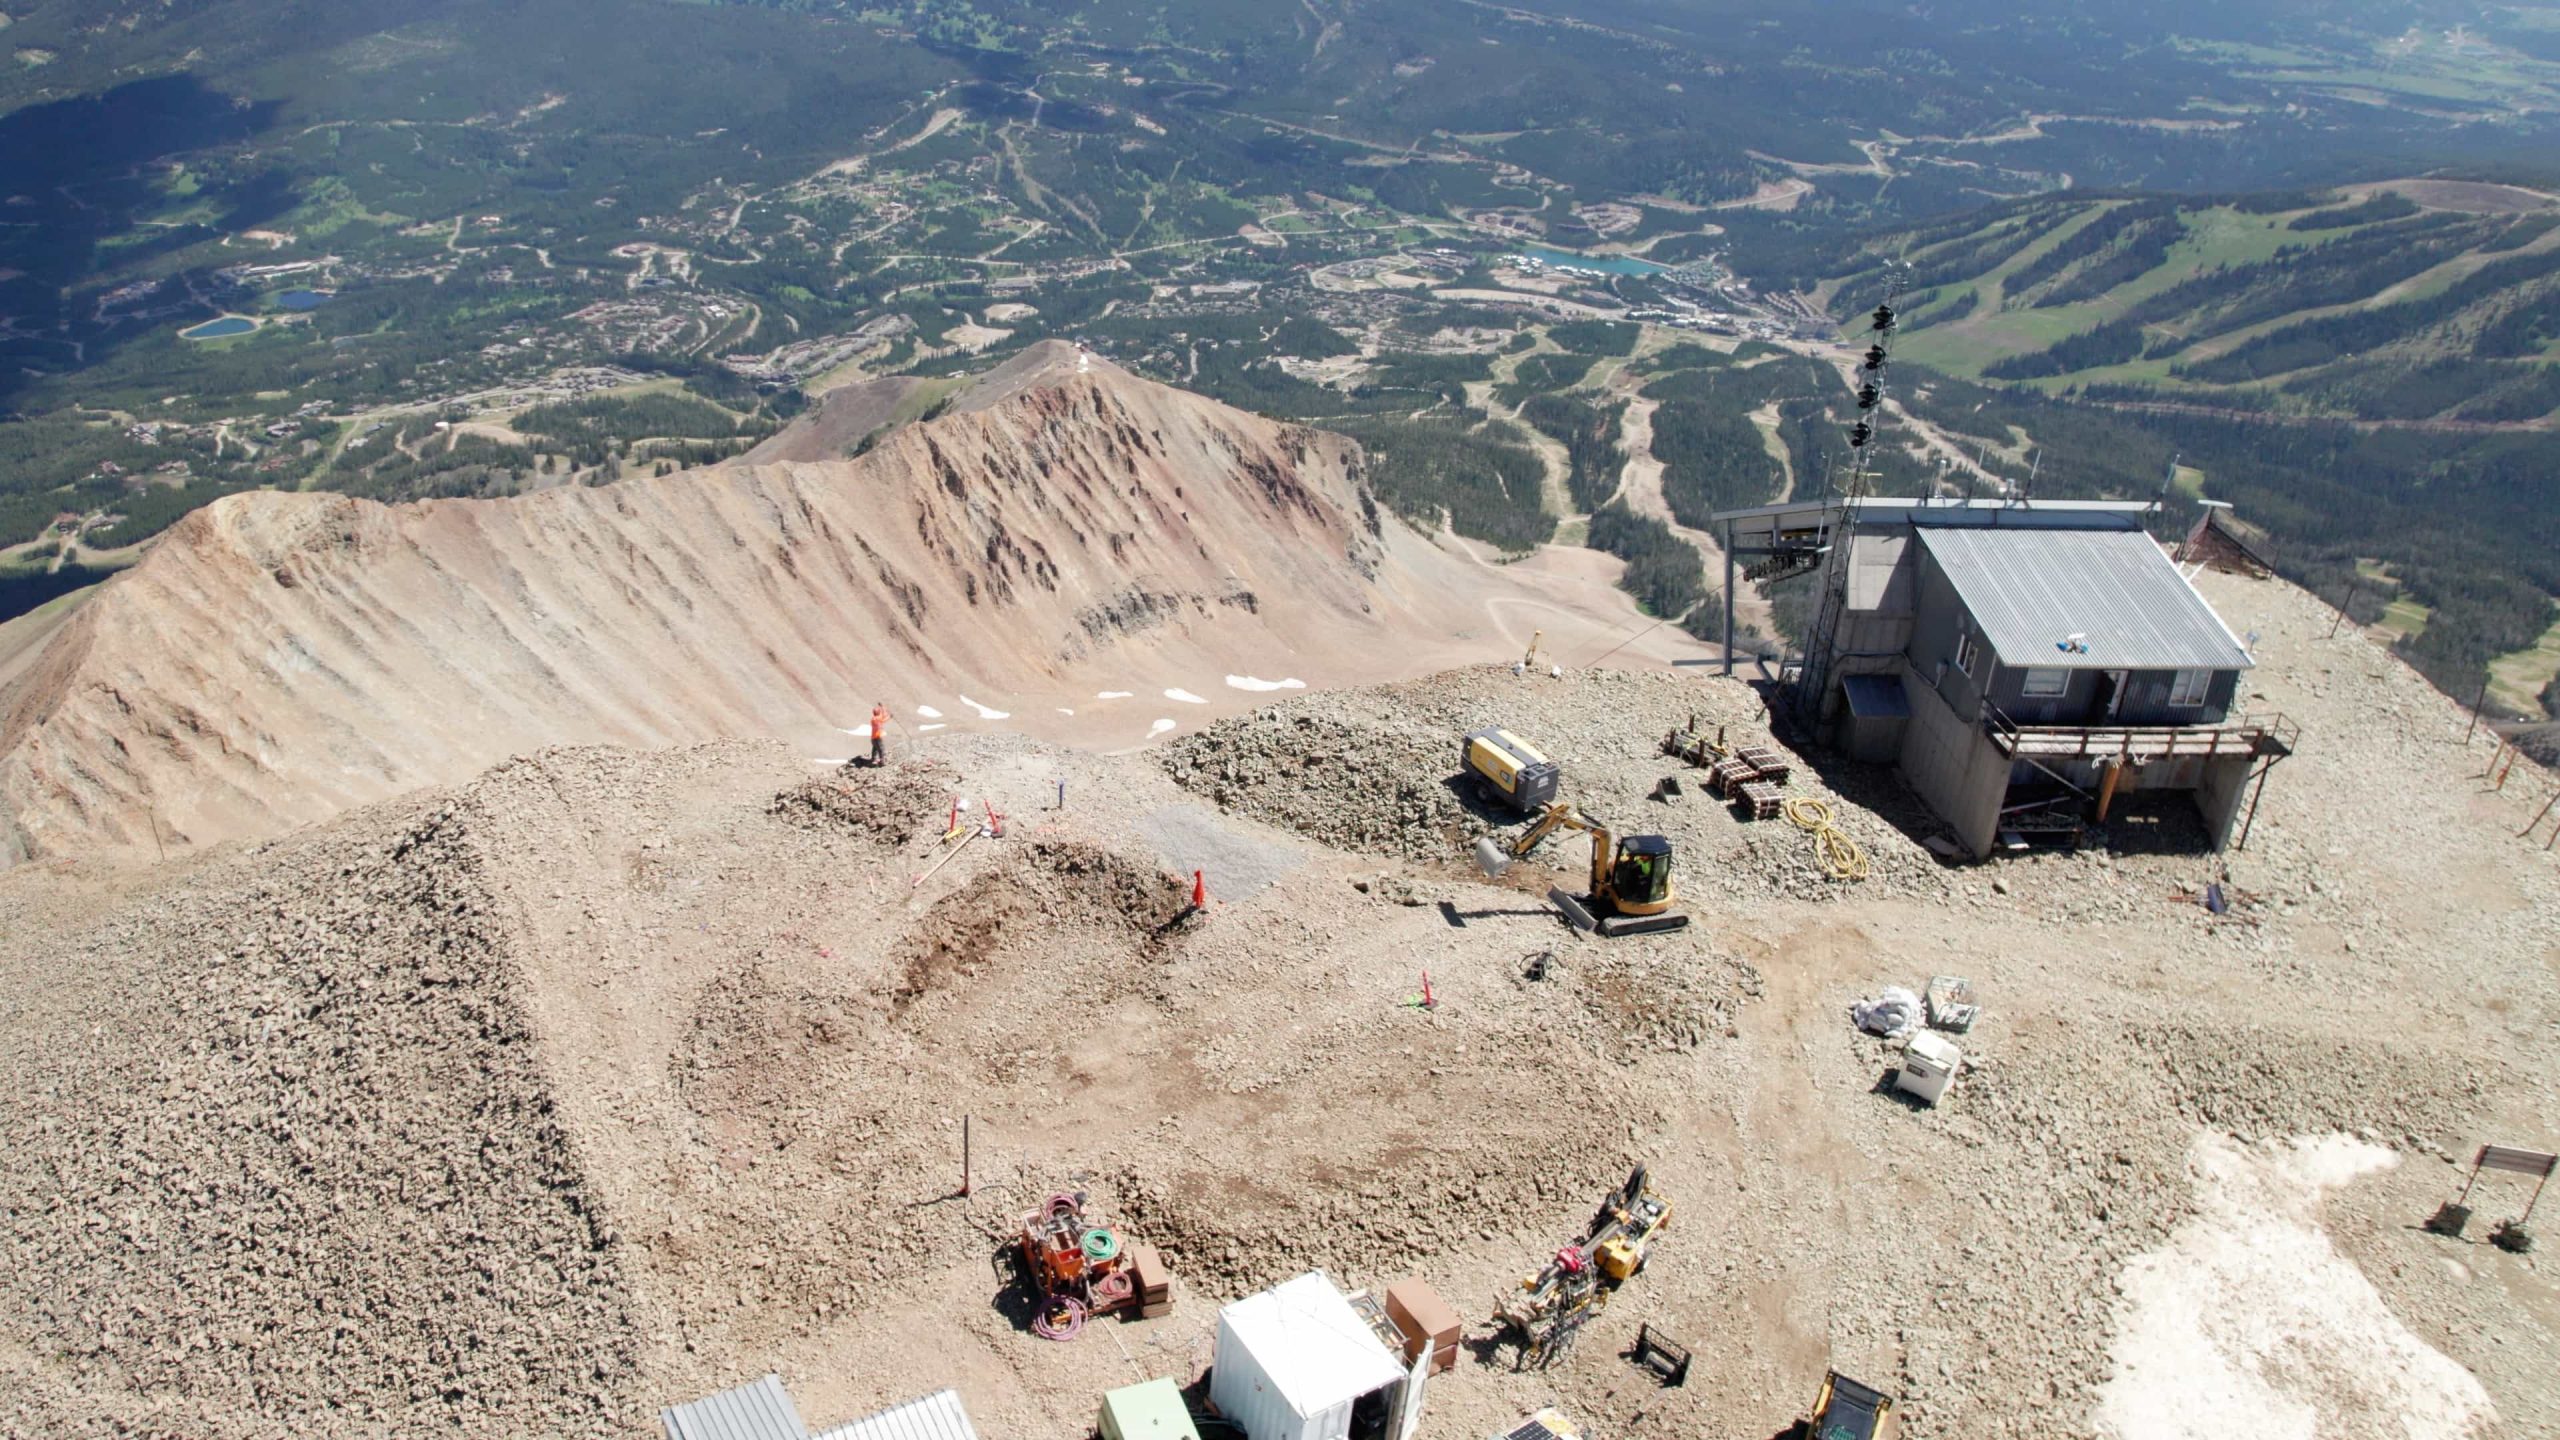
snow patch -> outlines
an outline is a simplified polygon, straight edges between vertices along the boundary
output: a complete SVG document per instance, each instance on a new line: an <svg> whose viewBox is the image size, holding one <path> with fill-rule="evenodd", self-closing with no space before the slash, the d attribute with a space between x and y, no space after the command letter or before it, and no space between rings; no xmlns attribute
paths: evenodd
<svg viewBox="0 0 2560 1440"><path fill-rule="evenodd" d="M840 766L851 763L851 757L834 758L812 757L808 763L819 766Z"/></svg>
<svg viewBox="0 0 2560 1440"><path fill-rule="evenodd" d="M960 698L962 703L977 711L980 718L987 721L996 721L1010 718L1010 714L981 704L962 694Z"/></svg>
<svg viewBox="0 0 2560 1440"><path fill-rule="evenodd" d="M2483 1433L2496 1419L2495 1408L2475 1376L2404 1328L2357 1265L2337 1251L2320 1228L2325 1193L2397 1163L2393 1152L2339 1134L2250 1147L2223 1135L2198 1137L2187 1160L2197 1191L2197 1210L2156 1249L2132 1260L2120 1280L2113 1377L2100 1389L2092 1425L2106 1440L2217 1440L2234 1435L2293 1440L2331 1434L2461 1440ZM2328 1428L2342 1417L2361 1417L2342 1432Z"/></svg>
<svg viewBox="0 0 2560 1440"><path fill-rule="evenodd" d="M1187 704L1207 704L1204 698L1182 689L1167 689L1162 692L1164 698Z"/></svg>
<svg viewBox="0 0 2560 1440"><path fill-rule="evenodd" d="M915 714L928 719L943 719L943 712L929 705L920 705L915 708Z"/></svg>
<svg viewBox="0 0 2560 1440"><path fill-rule="evenodd" d="M1177 722L1169 718L1159 718L1151 725L1149 735L1151 739L1169 732L1177 728Z"/></svg>
<svg viewBox="0 0 2560 1440"><path fill-rule="evenodd" d="M942 723L929 723L916 727L919 733L934 732L947 727Z"/></svg>
<svg viewBox="0 0 2560 1440"><path fill-rule="evenodd" d="M1119 691L1105 691L1097 693L1096 698L1100 700L1112 700L1128 698L1132 697L1133 692Z"/></svg>
<svg viewBox="0 0 2560 1440"><path fill-rule="evenodd" d="M1057 707L1057 713L1072 717L1076 713L1073 709L1065 707Z"/></svg>
<svg viewBox="0 0 2560 1440"><path fill-rule="evenodd" d="M1293 678L1276 681L1270 681L1251 676L1228 675L1225 682L1229 687L1244 691L1263 692L1306 689L1305 681Z"/></svg>

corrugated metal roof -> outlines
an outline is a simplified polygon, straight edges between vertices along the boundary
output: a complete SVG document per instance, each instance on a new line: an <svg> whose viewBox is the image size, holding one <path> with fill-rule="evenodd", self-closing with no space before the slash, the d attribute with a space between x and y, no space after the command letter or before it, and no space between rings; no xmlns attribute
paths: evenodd
<svg viewBox="0 0 2560 1440"><path fill-rule="evenodd" d="M660 1416L669 1440L808 1440L808 1432L777 1375L769 1374L759 1380L687 1404L663 1409Z"/></svg>
<svg viewBox="0 0 2560 1440"><path fill-rule="evenodd" d="M979 1440L955 1390L945 1389L824 1431L815 1440Z"/></svg>
<svg viewBox="0 0 2560 1440"><path fill-rule="evenodd" d="M1920 527L1917 531L2003 665L2084 669L2244 669L2254 665L2244 648L2154 541L2141 532ZM2085 651L2063 648L2074 634L2081 636Z"/></svg>
<svg viewBox="0 0 2560 1440"><path fill-rule="evenodd" d="M1312 1272L1230 1305L1221 1312L1221 1319L1297 1414L1310 1417L1404 1378L1405 1370L1338 1288L1321 1272Z"/></svg>

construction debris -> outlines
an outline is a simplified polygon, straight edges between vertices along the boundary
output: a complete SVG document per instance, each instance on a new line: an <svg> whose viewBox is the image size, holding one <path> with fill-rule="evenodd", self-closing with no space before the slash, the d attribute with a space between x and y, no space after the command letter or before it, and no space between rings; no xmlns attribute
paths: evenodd
<svg viewBox="0 0 2560 1440"><path fill-rule="evenodd" d="M1922 1008L1920 998L1907 988L1889 985L1875 999L1856 1003L1852 1007L1853 1019L1860 1030L1890 1040L1903 1038L1921 1024Z"/></svg>
<svg viewBox="0 0 2560 1440"><path fill-rule="evenodd" d="M1089 1318L1125 1311L1162 1313L1171 1303L1170 1279L1149 1251L1143 1268L1132 1246L1088 1216L1089 1196L1080 1191L1052 1194L1041 1208L1023 1215L1019 1250L1028 1276L1041 1294L1031 1326L1033 1333L1051 1340L1073 1340Z"/></svg>
<svg viewBox="0 0 2560 1440"><path fill-rule="evenodd" d="M1927 1022L1933 1028L1956 1033L1968 1033L1980 1015L1972 982L1967 978L1945 975L1931 977L1923 996Z"/></svg>

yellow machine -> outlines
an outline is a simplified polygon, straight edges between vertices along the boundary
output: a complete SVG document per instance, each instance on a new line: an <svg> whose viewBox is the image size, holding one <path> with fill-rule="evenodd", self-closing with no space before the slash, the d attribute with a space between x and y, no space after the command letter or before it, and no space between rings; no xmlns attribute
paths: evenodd
<svg viewBox="0 0 2560 1440"><path fill-rule="evenodd" d="M1523 1278L1520 1294L1496 1310L1495 1322L1520 1343L1519 1365L1549 1365L1567 1350L1581 1327L1601 1311L1616 1288L1643 1268L1651 1242L1668 1220L1671 1205L1650 1195L1647 1168L1639 1164L1624 1185L1605 1200L1583 1240L1561 1248L1542 1272Z"/></svg>
<svg viewBox="0 0 2560 1440"><path fill-rule="evenodd" d="M1673 874L1674 848L1667 838L1656 834L1617 838L1607 826L1585 816L1568 803L1549 804L1537 822L1507 846L1491 838L1478 840L1474 848L1476 862L1488 876L1499 876L1560 828L1588 833L1592 844L1590 891L1586 910L1558 892L1552 894L1577 926L1609 937L1684 929L1689 917L1674 910L1677 898Z"/></svg>
<svg viewBox="0 0 2560 1440"><path fill-rule="evenodd" d="M1488 727L1466 733L1462 746L1462 765L1488 797L1524 814L1553 803L1560 787L1561 769L1527 741L1502 728Z"/></svg>
<svg viewBox="0 0 2560 1440"><path fill-rule="evenodd" d="M1827 1371L1820 1394L1803 1432L1813 1440L1876 1440L1894 1407L1894 1399L1832 1369Z"/></svg>

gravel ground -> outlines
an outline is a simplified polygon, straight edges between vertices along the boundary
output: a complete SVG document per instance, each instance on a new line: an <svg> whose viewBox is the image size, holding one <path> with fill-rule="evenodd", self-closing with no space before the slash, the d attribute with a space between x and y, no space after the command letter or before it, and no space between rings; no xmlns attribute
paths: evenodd
<svg viewBox="0 0 2560 1440"><path fill-rule="evenodd" d="M1948 869L1890 776L1827 764L1798 788L1832 796L1876 871L1863 885L1820 879L1801 831L1738 821L1699 792L1653 802L1661 733L1691 714L1757 740L1753 692L1702 678L1599 673L1524 683L1492 670L1289 700L1148 755L1097 756L952 731L887 769L820 773L777 746L556 750L281 841L134 871L103 861L0 873L0 1239L0 1436L646 1436L658 1406L777 1369L818 1423L954 1384L991 1437L1080 1435L1102 1387L1205 1366L1217 1304L1315 1265L1356 1286L1421 1275L1468 1315L1474 1344L1430 1394L1425 1436L1471 1440L1552 1401L1602 1436L1774 1435L1799 1415L1828 1363L1897 1392L1910 1438L2091 1435L2130 1326L2125 1277L2215 1215L2205 1167L2339 1131L2391 1152L2305 1210L2411 1337L2476 1374L2509 1436L2554 1435L2560 1291L2551 1262L2419 1231L2476 1143L2560 1144L2560 861L2513 838L2538 796L2482 794L2456 709L2290 588L2205 577L2232 626L2265 636L2251 703L2302 721L2304 751L2277 771L2247 854L2090 853ZM1557 754L1578 802L1679 840L1690 930L1618 943L1576 939L1534 897L1580 862L1563 844L1493 886L1463 866L1464 841L1499 826L1448 786L1460 731L1509 723ZM1021 1211L1068 1185L1166 1252L1181 1279L1174 1314L1041 1343L994 1254ZM1677 1209L1652 1263L1555 1368L1519 1375L1481 1321L1640 1158ZM1894 1055L1847 1022L1855 999L1943 971L1972 975L1987 1007L1946 1105L1914 1110L1882 1086ZM2293 1348L2252 1362L2290 1396L2377 1362L2266 1286L2230 1300ZM1663 1392L1616 1356L1646 1321L1699 1348L1701 1374ZM935 870L951 797L964 792L1010 817ZM2427 1434L2373 1391L2320 1436ZM2226 872L2241 905L2216 919L2187 893ZM1212 906L1187 918L1187 861L1208 869ZM961 1117L972 1118L974 1193L958 1197ZM2473 1242L2522 1193L2484 1190Z"/></svg>

